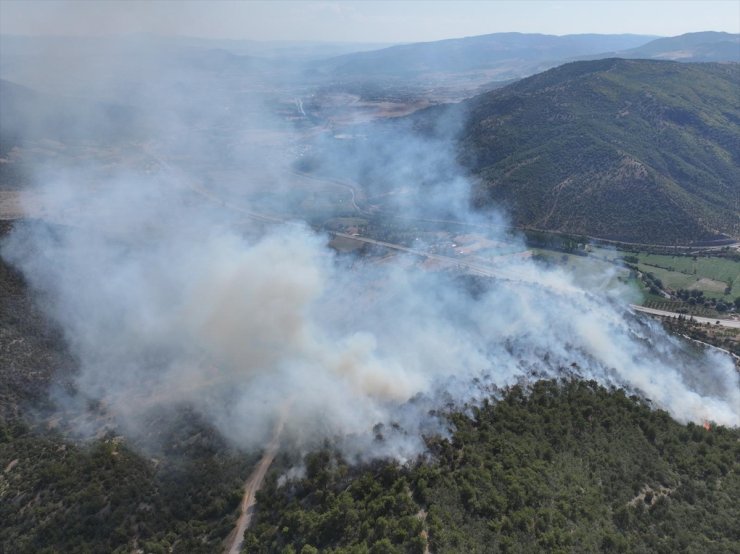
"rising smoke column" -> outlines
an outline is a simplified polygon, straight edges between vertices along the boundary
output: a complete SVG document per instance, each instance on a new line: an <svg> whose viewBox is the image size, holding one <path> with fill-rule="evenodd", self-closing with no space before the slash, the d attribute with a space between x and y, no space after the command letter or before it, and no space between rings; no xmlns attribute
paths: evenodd
<svg viewBox="0 0 740 554"><path fill-rule="evenodd" d="M433 424L427 420L428 400L418 412L403 405L419 395L433 399L441 387L460 404L478 396L473 379L504 387L525 378L571 374L640 392L680 421L712 420L730 426L740 425L740 386L731 360L715 352L699 353L685 343L666 335L656 323L632 317L618 300L579 289L564 272L546 270L527 261L504 262L521 280L492 280L483 291L472 296L453 273L426 271L401 259L384 264L338 259L326 246L327 238L300 224L269 226L258 234L240 232L217 205L192 202L176 184L123 177L90 197L72 226L50 230L42 225L20 226L3 245L3 256L21 268L34 289L44 294L47 312L60 324L81 365L76 384L81 395L101 400L129 431L136 434L142 412L160 406L189 404L241 447L258 447L268 436L279 408L290 398L291 408L285 429L294 440L308 446L326 439L350 434L368 437L351 443L359 456L392 455L406 458L423 447L417 432ZM382 448L368 450L373 424L400 420L407 431ZM55 181L44 196L49 213L63 213L65 203L75 196L73 185Z"/></svg>
<svg viewBox="0 0 740 554"><path fill-rule="evenodd" d="M524 379L574 375L641 393L681 422L711 420L730 426L740 425L740 383L730 358L713 351L703 353L664 332L657 323L630 315L623 295L579 288L568 274L513 257L495 260L496 270L509 277L491 280L473 295L453 272L425 271L415 260L399 256L379 264L367 259L340 259L326 245L328 238L299 223L249 226L215 194L205 197L194 193L191 185L200 175L168 169L152 176L121 169L102 171L92 163L54 167L39 175L36 201L46 213L63 218L62 225L20 224L2 245L2 255L22 270L50 317L59 323L80 366L75 385L80 397L99 400L131 435L146 434L144 414L163 407L190 406L242 448L262 446L281 408L290 401L286 432L295 445L309 447L327 439L352 436L343 443L353 456L412 456L423 448L420 435L436 428L428 408L450 401L461 404L486 393L478 384L506 386ZM503 223L505 216L473 213L469 208L470 184L455 162L454 134L464 113L448 111L432 132L421 135L406 122L369 136L352 152L327 153L324 162L358 178L370 195L403 188L406 194L390 197L397 216L457 219L473 224ZM168 158L223 163L208 134L199 135L172 106L168 90L166 99L148 91L148 128L158 130L155 140L167 145ZM216 129L223 124L224 90L211 96L204 85L186 99L188 110L197 105L197 128ZM270 186L283 193L285 169L276 160L248 152L237 133L235 140L217 142L250 160L237 168L262 164ZM402 428L382 445L372 441L373 425L396 421ZM247 175L223 188L229 192L256 186ZM260 105L255 106L261 121L275 118ZM284 213L300 212L285 194ZM79 184L95 179L94 190ZM512 240L502 232L493 239Z"/></svg>

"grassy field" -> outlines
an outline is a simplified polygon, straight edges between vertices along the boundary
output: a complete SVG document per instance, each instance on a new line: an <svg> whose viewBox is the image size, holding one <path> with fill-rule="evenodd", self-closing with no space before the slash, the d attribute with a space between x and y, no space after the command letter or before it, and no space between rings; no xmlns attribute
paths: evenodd
<svg viewBox="0 0 740 554"><path fill-rule="evenodd" d="M587 246L588 257L567 254L559 251L537 248L532 249L533 253L555 265L570 271L574 274L577 282L586 288L616 286L626 283L635 291L632 302L649 307L707 317L727 317L727 312L719 312L713 304L702 302L692 304L678 298L668 299L650 290L650 282L629 276L626 269L614 273L614 269L626 262L635 265L644 274L651 274L662 282L662 287L670 292L681 289L702 291L705 298L731 305L740 294L740 261L714 256L697 256L661 255L623 251L612 248ZM611 278L598 280L599 275L607 276L611 274ZM726 294L728 286L731 290Z"/></svg>
<svg viewBox="0 0 740 554"><path fill-rule="evenodd" d="M683 288L684 289L690 289L699 279L695 276L673 271L671 271L645 264L639 262L638 269L642 272L647 273L651 273L661 280L665 288L666 287L675 290ZM705 291L706 295L709 291Z"/></svg>
<svg viewBox="0 0 740 554"><path fill-rule="evenodd" d="M614 249L595 247L591 249L591 255L600 258L613 261L623 257L635 256L638 260L637 266L640 271L651 273L662 281L664 286L673 289L694 289L704 291L704 296L731 301L740 295L740 261L712 256L700 256L662 255L621 251ZM730 294L725 294L725 290L730 285Z"/></svg>
<svg viewBox="0 0 740 554"><path fill-rule="evenodd" d="M685 273L692 274L701 274L715 279L724 281L737 278L740 266L740 262L722 258L712 257L674 256L649 254L639 254L640 262L647 264Z"/></svg>
<svg viewBox="0 0 740 554"><path fill-rule="evenodd" d="M643 271L649 271L662 279L665 285L671 288L681 288L703 290L706 296L723 297L725 288L729 286L731 289L729 297L734 298L740 295L740 262L722 258L708 257L675 256L646 254L638 254L639 262L638 267Z"/></svg>

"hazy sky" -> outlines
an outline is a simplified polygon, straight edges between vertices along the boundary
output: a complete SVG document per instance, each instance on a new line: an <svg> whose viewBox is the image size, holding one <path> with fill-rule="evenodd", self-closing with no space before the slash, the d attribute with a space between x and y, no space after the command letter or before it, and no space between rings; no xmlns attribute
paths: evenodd
<svg viewBox="0 0 740 554"><path fill-rule="evenodd" d="M580 1L376 1L281 1L71 0L0 0L0 32L10 34L98 35L146 32L168 35L182 35L215 38L270 40L304 40L370 42L411 42L510 31L556 34L587 33L631 33L669 36L687 32L709 30L740 33L740 1L736 0Z"/></svg>

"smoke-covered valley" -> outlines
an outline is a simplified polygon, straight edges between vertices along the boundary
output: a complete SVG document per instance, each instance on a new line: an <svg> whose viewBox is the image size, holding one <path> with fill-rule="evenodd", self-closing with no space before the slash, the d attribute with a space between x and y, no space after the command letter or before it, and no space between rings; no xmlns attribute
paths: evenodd
<svg viewBox="0 0 740 554"><path fill-rule="evenodd" d="M78 366L71 389L51 391L56 408L68 416L73 434L95 435L104 424L144 444L151 433L151 414L192 408L240 449L255 450L267 443L279 414L286 413L283 447L303 451L332 440L351 459L386 457L408 460L424 451L424 436L448 431L436 410L475 403L508 386L547 377L578 377L641 395L677 420L740 426L740 380L730 356L667 334L657 322L635 315L628 306L635 293L617 279L618 268L578 276L531 260L521 237L509 230L505 210L472 211L470 178L457 163L456 138L465 110L446 111L430 132L419 132L413 120L386 121L381 107L353 106L341 94L327 95L300 83L301 70L286 78L251 60L248 70L227 55L220 55L218 72L202 51L173 65L171 51L138 74L135 54L107 60L105 73L77 66L63 79L96 84L87 99L64 98L63 110L75 104L74 118L59 120L50 95L26 95L13 120L13 155L26 159L21 201L33 219L18 222L2 244L2 256L23 272L45 314L58 324ZM109 91L126 91L128 116L93 103L110 101ZM480 253L458 251L456 242L485 243ZM403 243L384 231L392 227L417 236ZM59 126L74 125L78 132L58 134ZM386 426L382 441L376 438L377 423ZM85 416L92 402L101 407L94 415Z"/></svg>

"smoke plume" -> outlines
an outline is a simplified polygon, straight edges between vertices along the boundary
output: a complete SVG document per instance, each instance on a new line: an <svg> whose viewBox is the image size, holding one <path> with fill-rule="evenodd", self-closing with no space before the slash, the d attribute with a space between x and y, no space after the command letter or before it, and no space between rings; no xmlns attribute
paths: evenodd
<svg viewBox="0 0 740 554"><path fill-rule="evenodd" d="M539 377L576 376L641 394L680 422L710 420L728 426L740 426L740 383L731 359L715 351L704 351L664 332L658 323L637 317L628 310L629 290L593 285L609 281L610 275L593 275L588 290L565 271L545 267L523 257L501 255L490 258L491 277L464 278L467 268L451 268L406 251L390 256L340 255L327 245L331 237L299 219L309 196L289 171L295 131L268 103L256 98L229 119L238 102L225 94L225 82L211 95L206 86L169 98L177 90L166 81L152 89L137 89L150 140L135 142L136 162L112 165L98 159L60 164L48 161L34 176L33 210L53 221L19 223L2 246L2 255L22 270L49 316L59 323L80 367L75 379L76 396L99 401L128 434L142 434L148 412L165 407L186 406L198 412L238 446L248 449L264 445L280 412L285 410L287 442L303 448L340 437L348 455L410 457L422 449L421 435L438 429L429 407L474 401L491 389ZM442 121L433 134L419 135L410 125L363 126L349 146L326 131L307 143L325 170L334 169L360 183L369 206L377 198L394 222L449 219L486 232L487 239L522 249L520 240L505 233L505 215L472 213L468 208L470 183L455 162L454 134L461 121ZM385 441L374 441L373 426L386 424ZM325 219L350 208L326 208ZM420 239L414 249L431 248ZM349 194L339 187L331 195Z"/></svg>

